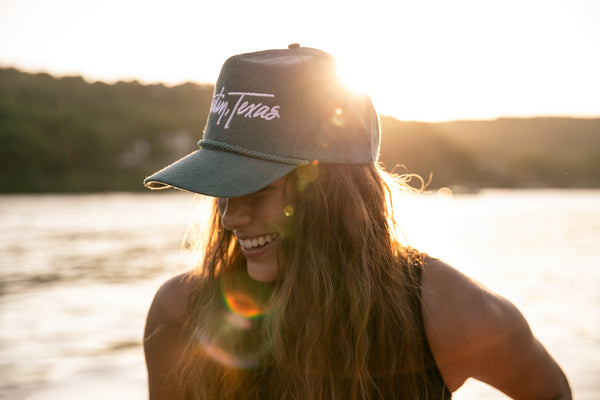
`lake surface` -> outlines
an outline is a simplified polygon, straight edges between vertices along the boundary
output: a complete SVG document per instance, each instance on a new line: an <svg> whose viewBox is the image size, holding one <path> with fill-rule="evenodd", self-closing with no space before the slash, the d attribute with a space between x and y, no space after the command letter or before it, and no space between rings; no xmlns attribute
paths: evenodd
<svg viewBox="0 0 600 400"><path fill-rule="evenodd" d="M182 237L196 204L189 193L119 193L84 195L0 195L0 399L143 399L147 397L145 370L141 342L146 311L158 286L168 277L186 269L186 257L179 250ZM577 400L600 399L600 190L486 190L479 193L449 196L430 194L402 201L399 208L399 219L410 244L448 262L511 300L523 311L533 330L567 373ZM479 382L469 381L454 395L455 399L505 399L503 395Z"/></svg>

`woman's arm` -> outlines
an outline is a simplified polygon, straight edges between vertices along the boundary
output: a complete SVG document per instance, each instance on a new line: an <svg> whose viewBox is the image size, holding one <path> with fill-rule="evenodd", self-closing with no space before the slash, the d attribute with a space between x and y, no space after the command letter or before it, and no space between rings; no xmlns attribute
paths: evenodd
<svg viewBox="0 0 600 400"><path fill-rule="evenodd" d="M178 361L185 344L182 334L183 319L186 311L189 292L188 286L184 275L179 275L165 282L158 290L150 307L147 317L144 335L144 348L148 377L149 400L162 400L179 398L174 375L173 368Z"/></svg>
<svg viewBox="0 0 600 400"><path fill-rule="evenodd" d="M422 286L423 316L427 337L439 368L450 390L455 391L470 377L488 383L512 398L519 399L571 399L571 392L566 378L562 370L532 333L527 322L521 313L512 303L439 260L428 259L424 270Z"/></svg>

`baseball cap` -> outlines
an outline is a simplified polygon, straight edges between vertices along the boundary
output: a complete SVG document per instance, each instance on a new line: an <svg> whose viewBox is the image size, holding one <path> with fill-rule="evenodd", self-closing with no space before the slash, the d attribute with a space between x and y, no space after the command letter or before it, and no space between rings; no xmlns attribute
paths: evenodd
<svg viewBox="0 0 600 400"><path fill-rule="evenodd" d="M379 119L369 95L355 92L344 85L338 75L335 58L324 51L292 44L286 49L272 49L233 56L224 63L216 84L205 130L197 150L146 178L143 183L150 189L174 188L217 197L238 197L258 191L289 173L299 166L313 163L366 164L376 162L379 153L380 133Z"/></svg>

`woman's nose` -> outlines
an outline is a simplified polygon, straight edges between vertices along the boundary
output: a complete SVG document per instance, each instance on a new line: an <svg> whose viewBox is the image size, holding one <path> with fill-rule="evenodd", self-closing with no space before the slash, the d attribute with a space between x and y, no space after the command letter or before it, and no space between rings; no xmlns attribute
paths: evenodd
<svg viewBox="0 0 600 400"><path fill-rule="evenodd" d="M222 198L218 199L218 207L223 227L228 230L233 231L250 223L251 219L251 213L246 203L242 197L235 198Z"/></svg>

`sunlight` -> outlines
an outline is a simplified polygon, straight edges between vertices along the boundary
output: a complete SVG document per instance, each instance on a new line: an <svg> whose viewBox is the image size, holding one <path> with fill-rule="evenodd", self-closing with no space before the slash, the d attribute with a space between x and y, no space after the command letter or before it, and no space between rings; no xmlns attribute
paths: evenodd
<svg viewBox="0 0 600 400"><path fill-rule="evenodd" d="M352 91L359 94L370 94L373 87L373 75L370 69L370 60L359 59L355 58L351 59L348 57L340 56L336 55L337 65L337 72L343 84Z"/></svg>
<svg viewBox="0 0 600 400"><path fill-rule="evenodd" d="M200 3L189 0L175 0L167 5L152 2L108 0L102 3L29 0L7 0L0 3L0 38L13 38L0 42L0 64L60 75L82 74L86 79L111 82L136 79L142 83L162 82L170 85L190 81L213 84L223 62L230 55L270 48L284 48L292 42L325 50L335 56L340 64L340 75L346 84L358 93L369 93L379 113L403 120L442 121L456 119L489 119L501 116L562 115L597 116L600 105L597 95L600 85L596 72L600 65L600 53L590 50L598 48L600 9L590 0L547 2L540 0L494 2L425 0L418 2L397 2L392 5L377 0L359 8L356 3L322 2L311 0L299 7L269 0L256 3L233 0L227 7L237 12L228 14L227 25L236 28L224 30L220 19L208 18L198 23L199 18L223 12L218 2ZM252 35L246 33L248 15L253 15ZM293 20L278 16L282 13L296 15Z"/></svg>

